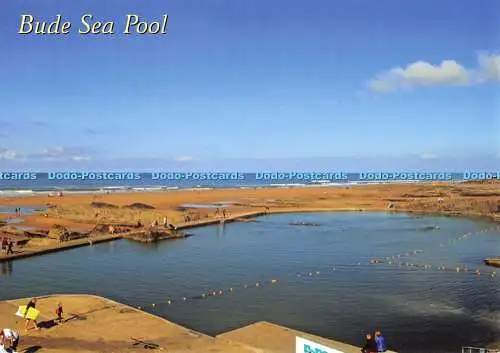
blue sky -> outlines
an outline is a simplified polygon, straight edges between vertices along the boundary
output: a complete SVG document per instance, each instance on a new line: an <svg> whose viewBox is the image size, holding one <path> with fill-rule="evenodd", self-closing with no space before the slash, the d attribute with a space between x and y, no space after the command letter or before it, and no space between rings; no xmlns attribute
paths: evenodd
<svg viewBox="0 0 500 353"><path fill-rule="evenodd" d="M262 0L244 1L221 0L205 1L51 1L26 0L2 2L0 74L3 89L0 98L0 169L29 170L80 169L215 169L219 170L300 169L458 169L496 169L500 164L500 120L498 98L500 75L500 2L493 0L478 2L461 0L303 1ZM36 20L53 21L58 13L73 23L70 35L19 35L21 14L32 14ZM131 12L152 21L169 14L167 35L122 35L125 17ZM97 21L115 21L115 35L79 35L81 15L91 13Z"/></svg>

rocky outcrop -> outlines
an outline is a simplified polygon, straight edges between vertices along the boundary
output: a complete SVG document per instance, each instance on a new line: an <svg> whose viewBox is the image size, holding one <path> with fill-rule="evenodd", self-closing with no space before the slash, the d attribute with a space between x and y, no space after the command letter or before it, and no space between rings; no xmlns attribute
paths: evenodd
<svg viewBox="0 0 500 353"><path fill-rule="evenodd" d="M123 208L134 209L144 210L147 209L155 209L155 207L147 204L141 203L134 203L129 205L123 206Z"/></svg>
<svg viewBox="0 0 500 353"><path fill-rule="evenodd" d="M320 224L316 223L309 222L305 222L301 221L303 222L290 222L289 224L293 226L320 226Z"/></svg>
<svg viewBox="0 0 500 353"><path fill-rule="evenodd" d="M500 269L500 258L487 258L489 259L485 259L484 262L486 265L494 267L499 267Z"/></svg>
<svg viewBox="0 0 500 353"><path fill-rule="evenodd" d="M185 238L191 236L192 234L182 232L172 231L138 231L134 232L123 233L124 238L144 243L153 243L161 240Z"/></svg>
<svg viewBox="0 0 500 353"><path fill-rule="evenodd" d="M115 209L119 207L116 205L104 202L93 202L89 205L92 207L97 208L111 208Z"/></svg>
<svg viewBox="0 0 500 353"><path fill-rule="evenodd" d="M131 231L131 229L135 227L135 225L119 224L98 224L88 233L93 234L114 234L127 232Z"/></svg>
<svg viewBox="0 0 500 353"><path fill-rule="evenodd" d="M49 231L48 236L56 239L60 242L71 240L71 234L66 227L63 226L59 224L54 224Z"/></svg>
<svg viewBox="0 0 500 353"><path fill-rule="evenodd" d="M28 231L24 231L24 235L27 237L34 238L47 238L48 236L49 231L41 229L34 229L36 230Z"/></svg>

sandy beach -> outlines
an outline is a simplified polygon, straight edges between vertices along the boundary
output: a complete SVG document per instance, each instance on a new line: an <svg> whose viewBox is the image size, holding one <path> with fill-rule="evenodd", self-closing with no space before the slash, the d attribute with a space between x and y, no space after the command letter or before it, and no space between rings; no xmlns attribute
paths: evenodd
<svg viewBox="0 0 500 353"><path fill-rule="evenodd" d="M450 216L483 217L499 222L500 218L500 181L487 183L450 183L362 185L349 187L269 188L195 190L184 190L149 192L130 192L102 194L66 194L61 197L52 197L41 195L0 199L0 206L20 207L25 206L50 207L45 211L29 215L22 215L23 222L17 225L48 230L55 224L60 224L72 231L89 231L99 224L134 227L139 219L146 227L155 221L161 222L164 217L168 217L168 222L180 228L209 224L222 219L222 209L226 212L226 220L238 220L242 216L259 215L267 211L271 213L321 211L355 211L412 212L418 214L437 214ZM51 248L66 248L55 239L43 238L33 238L23 247L18 247L15 253L31 252ZM225 203L217 216L215 207L207 208L202 206L211 205L215 203ZM200 205L200 207L180 208L184 204ZM3 214L3 219L16 216Z"/></svg>

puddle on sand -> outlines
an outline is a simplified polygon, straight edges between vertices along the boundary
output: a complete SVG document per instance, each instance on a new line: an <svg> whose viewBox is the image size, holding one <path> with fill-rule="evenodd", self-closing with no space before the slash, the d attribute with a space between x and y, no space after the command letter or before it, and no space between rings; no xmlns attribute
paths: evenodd
<svg viewBox="0 0 500 353"><path fill-rule="evenodd" d="M13 217L15 218L10 218L4 219L7 225L12 224L19 224L25 221L25 220L19 217Z"/></svg>
<svg viewBox="0 0 500 353"><path fill-rule="evenodd" d="M228 207L232 206L237 202L231 201L220 201L222 202L218 202L207 204L191 204L189 203L180 205L181 208L208 208L210 209L215 208Z"/></svg>
<svg viewBox="0 0 500 353"><path fill-rule="evenodd" d="M36 227L26 226L16 226L17 229L23 231L30 231L38 229Z"/></svg>
<svg viewBox="0 0 500 353"><path fill-rule="evenodd" d="M37 213L37 212L45 210L45 208L40 206L17 206L13 205L15 206L0 206L0 214L15 214L16 207L17 208L21 209L21 214L28 215Z"/></svg>
<svg viewBox="0 0 500 353"><path fill-rule="evenodd" d="M216 208L220 207L219 205L205 204L181 204L180 207L183 208Z"/></svg>

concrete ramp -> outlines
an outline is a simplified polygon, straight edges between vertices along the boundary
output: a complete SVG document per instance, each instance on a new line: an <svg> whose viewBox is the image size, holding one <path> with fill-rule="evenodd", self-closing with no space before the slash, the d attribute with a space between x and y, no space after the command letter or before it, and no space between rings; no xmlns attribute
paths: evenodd
<svg viewBox="0 0 500 353"><path fill-rule="evenodd" d="M327 347L346 353L360 353L360 347L358 347L313 335L266 322L260 322L216 336L216 340L223 340L227 342L237 343L251 349L257 353L296 353L296 336L301 337ZM386 353L395 353L389 351Z"/></svg>
<svg viewBox="0 0 500 353"><path fill-rule="evenodd" d="M124 353L161 352L190 353L256 353L252 350L247 349L235 343L218 341L214 338L188 329L176 324L134 308L104 298L88 295L63 295L55 296L39 297L37 308L41 313L39 320L40 331L32 330L24 332L24 320L14 315L19 304L27 304L29 298L0 302L0 328L8 327L18 330L21 336L19 352L56 353ZM54 323L55 315L54 311L58 302L62 302L65 311L63 323Z"/></svg>

